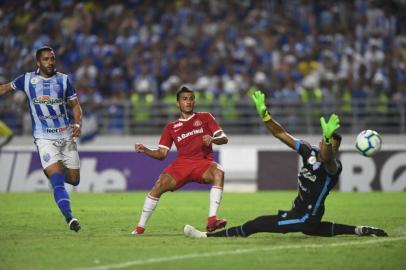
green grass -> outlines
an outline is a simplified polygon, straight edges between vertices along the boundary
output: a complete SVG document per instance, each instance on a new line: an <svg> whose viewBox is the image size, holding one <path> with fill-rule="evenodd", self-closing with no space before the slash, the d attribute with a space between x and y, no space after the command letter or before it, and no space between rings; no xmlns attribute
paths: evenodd
<svg viewBox="0 0 406 270"><path fill-rule="evenodd" d="M164 195L158 207L150 220L145 235L134 237L129 234L137 222L145 197L145 192L140 193L70 194L74 213L81 220L82 230L78 233L69 231L54 203L52 193L0 193L0 269L72 269L106 266L102 269L296 269L406 269L405 251L406 247L406 238L398 239L406 236L406 193L345 193L333 192L328 199L324 219L340 223L363 225L371 225L384 228L389 234L390 238L381 238L346 236L338 236L333 238L311 237L299 233L287 234L257 234L248 238L218 239L190 239L183 236L182 228L184 224L190 224L201 229L205 227L208 205L208 192L177 192ZM238 225L259 215L275 213L279 209L289 209L295 192L259 192L257 193L225 193L219 215L229 220L229 226ZM221 251L223 255L210 255ZM373 242L383 240L394 240L396 241ZM365 241L372 243L357 245Z"/></svg>

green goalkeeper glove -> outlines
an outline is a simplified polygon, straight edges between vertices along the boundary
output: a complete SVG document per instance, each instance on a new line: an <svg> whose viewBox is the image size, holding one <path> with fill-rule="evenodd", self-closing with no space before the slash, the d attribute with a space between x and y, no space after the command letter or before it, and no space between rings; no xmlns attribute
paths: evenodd
<svg viewBox="0 0 406 270"><path fill-rule="evenodd" d="M267 110L265 103L265 94L258 90L251 96L256 108L257 112L264 122L266 122L272 119L272 118L268 111Z"/></svg>
<svg viewBox="0 0 406 270"><path fill-rule="evenodd" d="M323 116L322 118L321 116L320 121L323 133L323 138L325 143L330 144L331 142L331 138L333 134L340 126L340 122L339 118L336 114L332 114L330 117L329 121L326 123L326 121Z"/></svg>

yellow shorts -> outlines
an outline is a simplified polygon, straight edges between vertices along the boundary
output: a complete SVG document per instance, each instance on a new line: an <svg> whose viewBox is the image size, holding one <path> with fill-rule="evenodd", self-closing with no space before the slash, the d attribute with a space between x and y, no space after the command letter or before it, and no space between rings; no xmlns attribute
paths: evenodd
<svg viewBox="0 0 406 270"><path fill-rule="evenodd" d="M12 135L13 135L13 133L11 129L2 121L0 119L0 137L8 137Z"/></svg>

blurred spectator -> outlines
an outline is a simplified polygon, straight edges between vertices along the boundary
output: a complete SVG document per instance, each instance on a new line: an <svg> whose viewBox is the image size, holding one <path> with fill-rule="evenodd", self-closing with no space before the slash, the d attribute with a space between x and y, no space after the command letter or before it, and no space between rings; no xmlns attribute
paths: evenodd
<svg viewBox="0 0 406 270"><path fill-rule="evenodd" d="M108 130L109 134L122 134L126 133L126 127L129 127L126 124L125 109L124 105L126 100L125 93L121 91L115 91L111 97L111 102L109 105L108 110L108 114L107 118L109 119L108 126Z"/></svg>
<svg viewBox="0 0 406 270"><path fill-rule="evenodd" d="M91 59L90 57L86 57L81 60L81 63L77 69L75 73L75 79L79 81L85 78L89 80L89 84L94 84L96 83L96 79L98 75L98 71L97 67L93 64Z"/></svg>
<svg viewBox="0 0 406 270"><path fill-rule="evenodd" d="M78 76L82 79L77 80L77 91L81 101L82 107L82 113L83 117L82 122L82 132L80 138L80 142L83 143L93 140L98 133L99 129L98 123L99 111L102 105L103 99L99 91L96 89L94 80L89 80L87 76L90 76L86 73L82 76Z"/></svg>

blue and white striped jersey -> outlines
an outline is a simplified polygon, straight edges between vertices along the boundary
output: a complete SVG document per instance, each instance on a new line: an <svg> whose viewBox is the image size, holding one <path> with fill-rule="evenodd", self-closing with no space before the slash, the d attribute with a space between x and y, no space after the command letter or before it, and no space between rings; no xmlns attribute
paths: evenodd
<svg viewBox="0 0 406 270"><path fill-rule="evenodd" d="M42 77L38 70L34 72L28 72L22 75L21 75L11 82L11 87L15 90L24 90L28 98L32 122L32 130L34 139L49 139L53 140L58 139L62 139L70 137L71 133L71 120L68 111L67 102L78 97L67 75L59 72L48 78Z"/></svg>

